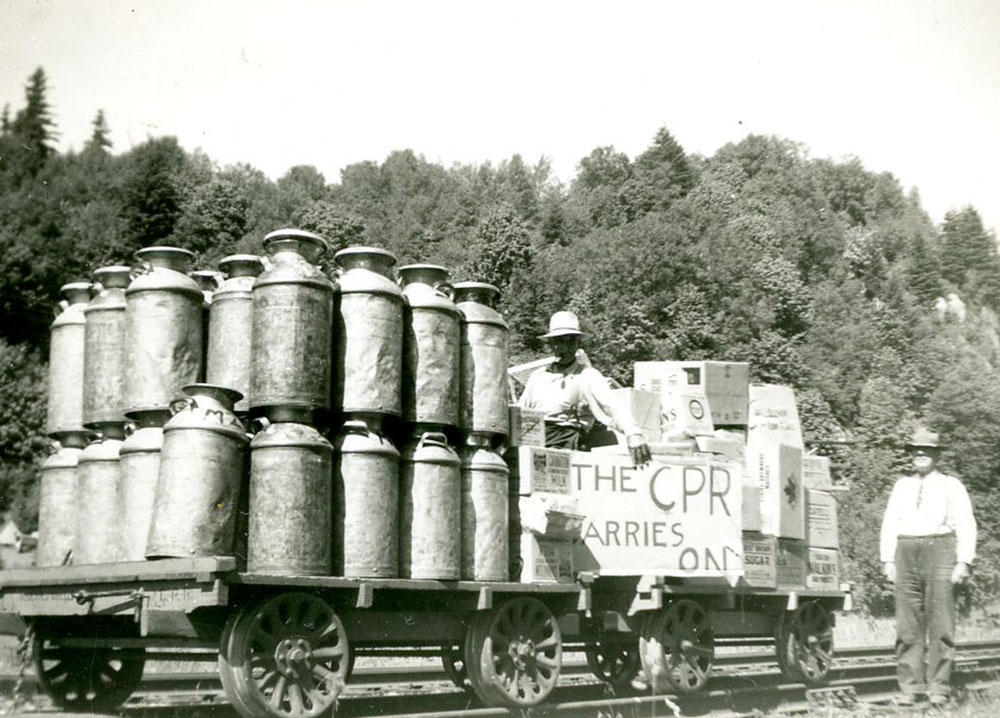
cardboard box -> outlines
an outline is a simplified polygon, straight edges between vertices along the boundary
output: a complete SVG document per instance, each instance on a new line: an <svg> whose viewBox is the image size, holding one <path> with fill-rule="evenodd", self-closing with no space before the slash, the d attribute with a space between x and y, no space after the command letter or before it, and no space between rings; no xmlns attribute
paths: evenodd
<svg viewBox="0 0 1000 718"><path fill-rule="evenodd" d="M832 483L830 467L830 461L829 457L814 455L803 455L802 464L803 462L802 475L803 484L807 489L828 490L832 489Z"/></svg>
<svg viewBox="0 0 1000 718"><path fill-rule="evenodd" d="M804 542L790 539L777 539L776 568L776 587L780 589L797 590L805 587L807 567L807 550Z"/></svg>
<svg viewBox="0 0 1000 718"><path fill-rule="evenodd" d="M726 435L718 430L711 436L696 436L695 440L699 452L719 454L732 461L743 462L745 454L745 441L741 438Z"/></svg>
<svg viewBox="0 0 1000 718"><path fill-rule="evenodd" d="M713 425L746 425L748 417L749 364L741 362L689 361L663 361L659 362L635 362L635 387L665 393L668 384L680 392L696 389L706 397Z"/></svg>
<svg viewBox="0 0 1000 718"><path fill-rule="evenodd" d="M778 537L802 540L806 539L806 499L801 480L801 448L783 444L759 446L754 452L747 451L748 477L756 477L756 484L760 492L761 518L761 533Z"/></svg>
<svg viewBox="0 0 1000 718"><path fill-rule="evenodd" d="M575 573L573 561L573 550L571 542L540 538L530 533L522 533L519 540L520 546L520 583L571 583L575 581Z"/></svg>
<svg viewBox="0 0 1000 718"><path fill-rule="evenodd" d="M743 494L742 499L741 526L743 531L760 532L762 527L760 493L759 489L756 485L744 483L742 487Z"/></svg>
<svg viewBox="0 0 1000 718"><path fill-rule="evenodd" d="M526 446L545 447L545 433L544 412L532 409L525 409L515 405L510 405L509 410L510 433L509 440L509 446Z"/></svg>
<svg viewBox="0 0 1000 718"><path fill-rule="evenodd" d="M838 510L836 498L833 494L821 491L806 489L807 523L807 532L806 541L808 546L829 549L839 549Z"/></svg>
<svg viewBox="0 0 1000 718"><path fill-rule="evenodd" d="M613 394L622 407L628 410L648 442L659 442L661 437L661 401L658 393L631 388L613 390Z"/></svg>
<svg viewBox="0 0 1000 718"><path fill-rule="evenodd" d="M767 588L777 588L777 539L759 534L745 531L743 535L743 562L744 572L742 583L747 586Z"/></svg>
<svg viewBox="0 0 1000 718"><path fill-rule="evenodd" d="M754 384L749 387L749 410L747 443L777 444L781 443L803 448L801 428L794 391L791 387L779 385L762 385Z"/></svg>
<svg viewBox="0 0 1000 718"><path fill-rule="evenodd" d="M635 468L628 456L573 451L571 463L570 494L579 500L580 512L584 517L581 539L573 543L575 569L606 576L639 576L649 574L669 576L726 578L735 581L742 575L741 521L743 466L720 458L657 456L647 467Z"/></svg>
<svg viewBox="0 0 1000 718"><path fill-rule="evenodd" d="M838 591L840 586L839 563L839 554L838 550L810 547L808 551L808 562L806 580L806 589Z"/></svg>
<svg viewBox="0 0 1000 718"><path fill-rule="evenodd" d="M518 517L522 531L533 533L540 537L551 539L572 540L580 538L584 516L580 513L577 499L571 496L556 494L533 493L529 496L519 497Z"/></svg>
<svg viewBox="0 0 1000 718"><path fill-rule="evenodd" d="M684 436L712 435L714 428L705 395L701 391L679 390L666 390L661 394L662 416L662 433L665 439L669 441Z"/></svg>
<svg viewBox="0 0 1000 718"><path fill-rule="evenodd" d="M523 495L529 495L534 492L543 492L564 494L569 492L570 458L572 452L560 449L548 449L530 446L521 446L510 449L506 454L513 484L518 486L518 492Z"/></svg>

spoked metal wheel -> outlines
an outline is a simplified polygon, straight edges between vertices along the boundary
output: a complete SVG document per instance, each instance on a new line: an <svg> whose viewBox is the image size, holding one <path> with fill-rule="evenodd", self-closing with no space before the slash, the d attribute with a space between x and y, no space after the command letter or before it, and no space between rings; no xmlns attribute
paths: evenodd
<svg viewBox="0 0 1000 718"><path fill-rule="evenodd" d="M811 601L801 604L796 611L781 613L776 624L775 636L777 659L782 673L791 680L800 681L809 685L822 685L827 681L833 662L833 618L829 611L818 602Z"/></svg>
<svg viewBox="0 0 1000 718"><path fill-rule="evenodd" d="M32 655L37 680L45 693L62 710L73 712L108 712L117 709L137 688L141 680L145 662L145 649L132 649L99 647L91 648L61 647L36 634L32 640Z"/></svg>
<svg viewBox="0 0 1000 718"><path fill-rule="evenodd" d="M641 666L639 651L636 638L627 634L604 636L594 643L587 645L586 656L588 667L596 677L615 688L627 686L636 676Z"/></svg>
<svg viewBox="0 0 1000 718"><path fill-rule="evenodd" d="M562 652L561 635L556 618L545 604L535 598L522 597L512 599L489 611L478 614L469 626L466 643L466 664L471 686L485 704L518 707L535 705L545 700L555 687L560 673Z"/></svg>
<svg viewBox="0 0 1000 718"><path fill-rule="evenodd" d="M348 644L342 623L329 605L317 596L304 593L286 593L243 608L228 620L220 646L219 668L223 684L235 710L246 718L316 718L333 708L346 683L350 665Z"/></svg>
<svg viewBox="0 0 1000 718"><path fill-rule="evenodd" d="M693 693L703 688L708 681L714 656L714 635L708 612L695 601L684 599L672 603L665 611L654 614L647 620L640 643L640 655L647 680L654 693L666 693L672 691L684 693Z"/></svg>

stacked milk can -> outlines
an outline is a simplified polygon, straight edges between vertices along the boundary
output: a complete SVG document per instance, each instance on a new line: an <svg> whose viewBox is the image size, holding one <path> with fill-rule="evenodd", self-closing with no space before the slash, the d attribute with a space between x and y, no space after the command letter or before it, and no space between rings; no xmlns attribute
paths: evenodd
<svg viewBox="0 0 1000 718"><path fill-rule="evenodd" d="M287 228L264 238L266 259L244 254L223 258L219 271L188 272L193 254L179 248L151 247L137 253L138 267L106 267L95 272L98 292L88 284L67 284L65 309L53 325L49 430L61 449L43 465L39 564L60 565L72 551L73 563L245 554L248 571L255 573L437 579L507 580L507 466L494 449L507 435L507 326L495 308L498 290L480 282L449 283L447 268L415 263L393 271L395 256L377 247L349 247L336 253L331 277L318 266L329 249L323 237Z"/></svg>

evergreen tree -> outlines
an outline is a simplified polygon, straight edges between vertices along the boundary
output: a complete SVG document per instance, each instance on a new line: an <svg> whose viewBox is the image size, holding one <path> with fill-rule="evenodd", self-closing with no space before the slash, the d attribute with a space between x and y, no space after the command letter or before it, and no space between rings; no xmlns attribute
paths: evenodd
<svg viewBox="0 0 1000 718"><path fill-rule="evenodd" d="M633 164L634 173L633 186L636 210L641 213L666 210L678 199L687 194L695 184L693 169L688 161L683 149L665 127L657 131L652 145L643 153L636 158Z"/></svg>
<svg viewBox="0 0 1000 718"><path fill-rule="evenodd" d="M11 132L21 150L20 162L22 170L30 175L35 175L54 150L50 143L56 138L55 125L47 98L47 80L43 69L39 67L30 77L25 88L25 107L17 113L11 127Z"/></svg>
<svg viewBox="0 0 1000 718"><path fill-rule="evenodd" d="M103 153L107 153L112 148L112 142L109 137L110 131L107 125L103 109L98 111L92 122L92 132L90 137L85 144L85 151Z"/></svg>

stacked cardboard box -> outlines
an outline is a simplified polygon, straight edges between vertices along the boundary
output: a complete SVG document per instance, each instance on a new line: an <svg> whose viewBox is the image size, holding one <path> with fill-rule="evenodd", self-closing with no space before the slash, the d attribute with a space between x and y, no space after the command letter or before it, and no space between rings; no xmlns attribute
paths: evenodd
<svg viewBox="0 0 1000 718"><path fill-rule="evenodd" d="M802 458L802 475L803 485L808 489L814 489L827 491L833 488L830 467L830 459L824 456L805 454Z"/></svg>
<svg viewBox="0 0 1000 718"><path fill-rule="evenodd" d="M568 496L570 475L570 451L525 445L509 449L507 457L511 473L511 493L509 497L510 529L510 545L518 549L512 550L511 578L526 583L571 582L575 580L572 540L579 537L582 516L575 510L572 497ZM529 435L522 432L521 441Z"/></svg>
<svg viewBox="0 0 1000 718"><path fill-rule="evenodd" d="M689 361L661 361L657 362L635 362L635 387L661 393L663 399L672 394L703 397L708 420L715 426L742 426L747 424L748 406L749 364L741 362Z"/></svg>

